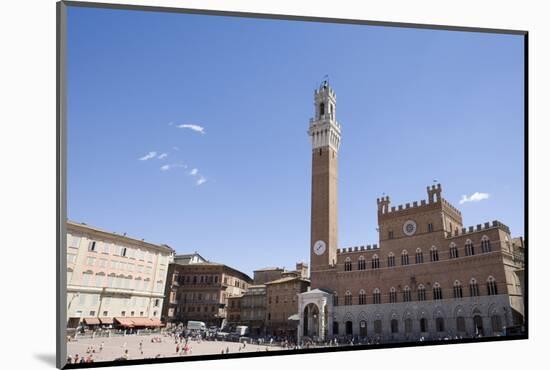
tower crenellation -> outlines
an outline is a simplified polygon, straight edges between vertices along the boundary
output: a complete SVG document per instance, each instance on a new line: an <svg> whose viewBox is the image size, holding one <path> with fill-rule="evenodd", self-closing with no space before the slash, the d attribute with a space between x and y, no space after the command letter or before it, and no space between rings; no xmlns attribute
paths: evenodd
<svg viewBox="0 0 550 370"><path fill-rule="evenodd" d="M338 152L340 144L341 134L341 128L336 119L336 95L326 80L324 81L320 88L315 90L314 95L314 117L310 119L310 123L308 133L310 137L313 149L323 148L328 146L335 151Z"/></svg>

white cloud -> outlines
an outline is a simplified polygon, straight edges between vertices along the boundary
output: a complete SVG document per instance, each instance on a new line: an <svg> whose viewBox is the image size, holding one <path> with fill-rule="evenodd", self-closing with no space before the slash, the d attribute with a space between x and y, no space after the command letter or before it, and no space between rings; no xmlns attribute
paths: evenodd
<svg viewBox="0 0 550 370"><path fill-rule="evenodd" d="M469 196L465 195L463 195L461 201L460 199L459 204L463 204L467 202L478 202L482 200L488 199L491 195L489 193L475 192Z"/></svg>
<svg viewBox="0 0 550 370"><path fill-rule="evenodd" d="M180 150L179 147L175 146L172 148L172 149L176 151L179 151Z"/></svg>
<svg viewBox="0 0 550 370"><path fill-rule="evenodd" d="M198 170L197 168L193 168L190 172L189 174L193 176L197 175L198 174Z"/></svg>
<svg viewBox="0 0 550 370"><path fill-rule="evenodd" d="M152 151L150 152L144 156L138 159L144 161L145 161L156 157L157 153L158 152Z"/></svg>
<svg viewBox="0 0 550 370"><path fill-rule="evenodd" d="M205 134L204 127L198 125L192 124L182 124L177 126L179 128L184 128L189 129L202 134Z"/></svg>
<svg viewBox="0 0 550 370"><path fill-rule="evenodd" d="M201 177L196 181L196 185L199 186L206 182L207 181L206 178L202 177L204 176L199 176Z"/></svg>
<svg viewBox="0 0 550 370"><path fill-rule="evenodd" d="M161 154L156 158L160 159L163 159L167 157L168 155L167 153L163 153Z"/></svg>
<svg viewBox="0 0 550 370"><path fill-rule="evenodd" d="M161 172L162 171L166 171L170 170L174 168L187 168L187 166L183 164L166 164L160 167Z"/></svg>

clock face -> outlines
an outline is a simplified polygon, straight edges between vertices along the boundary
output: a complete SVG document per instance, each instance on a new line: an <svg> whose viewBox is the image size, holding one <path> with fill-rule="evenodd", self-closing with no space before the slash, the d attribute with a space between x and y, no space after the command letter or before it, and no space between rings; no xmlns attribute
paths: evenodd
<svg viewBox="0 0 550 370"><path fill-rule="evenodd" d="M324 254L324 253L326 249L326 244L324 241L320 240L319 240L317 241L316 241L313 247L313 250L315 254L320 256L320 255Z"/></svg>
<svg viewBox="0 0 550 370"><path fill-rule="evenodd" d="M409 236L413 235L416 231L417 226L415 222L411 220L407 220L403 226L403 232L408 236Z"/></svg>

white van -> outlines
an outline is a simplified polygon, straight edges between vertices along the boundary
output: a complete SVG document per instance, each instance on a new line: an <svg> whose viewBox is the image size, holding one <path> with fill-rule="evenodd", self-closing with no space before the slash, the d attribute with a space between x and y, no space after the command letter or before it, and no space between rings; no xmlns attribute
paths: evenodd
<svg viewBox="0 0 550 370"><path fill-rule="evenodd" d="M239 335L240 336L245 336L249 334L249 330L248 326L236 326L235 333Z"/></svg>
<svg viewBox="0 0 550 370"><path fill-rule="evenodd" d="M188 321L187 324L187 328L188 330L192 330L204 332L206 329L206 325L204 322L198 321Z"/></svg>

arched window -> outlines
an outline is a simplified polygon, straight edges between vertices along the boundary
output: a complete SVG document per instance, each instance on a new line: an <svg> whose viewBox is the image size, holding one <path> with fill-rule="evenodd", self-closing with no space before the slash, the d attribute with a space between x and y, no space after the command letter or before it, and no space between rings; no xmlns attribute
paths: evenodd
<svg viewBox="0 0 550 370"><path fill-rule="evenodd" d="M358 259L358 270L365 270L366 268L366 264L365 257L361 255Z"/></svg>
<svg viewBox="0 0 550 370"><path fill-rule="evenodd" d="M418 301L425 301L426 299L426 292L425 288L423 284L420 284L417 289L418 299Z"/></svg>
<svg viewBox="0 0 550 370"><path fill-rule="evenodd" d="M352 295L350 291L346 291L345 296L345 305L352 305Z"/></svg>
<svg viewBox="0 0 550 370"><path fill-rule="evenodd" d="M364 290L362 288L359 293L359 304L361 305L365 305L367 302L366 294Z"/></svg>
<svg viewBox="0 0 550 370"><path fill-rule="evenodd" d="M398 333L398 323L397 319L392 319L391 322L391 330L392 334L394 333Z"/></svg>
<svg viewBox="0 0 550 370"><path fill-rule="evenodd" d="M319 110L320 116L323 116L325 113L325 106L324 102L321 102L319 106Z"/></svg>
<svg viewBox="0 0 550 370"><path fill-rule="evenodd" d="M456 280L453 285L453 295L455 299L461 299L463 296L462 286L460 282L461 281Z"/></svg>
<svg viewBox="0 0 550 370"><path fill-rule="evenodd" d="M392 251L388 256L388 260L387 258L388 264L387 262L388 267L394 267L395 265L395 257Z"/></svg>
<svg viewBox="0 0 550 370"><path fill-rule="evenodd" d="M482 253L486 253L491 252L491 245L490 241L488 237L484 235L482 238L481 243L481 245Z"/></svg>
<svg viewBox="0 0 550 370"><path fill-rule="evenodd" d="M337 292L335 292L333 296L333 306L337 306L339 305L339 301Z"/></svg>
<svg viewBox="0 0 550 370"><path fill-rule="evenodd" d="M393 287L391 287L389 297L390 303L396 303L397 301L397 296L396 289Z"/></svg>
<svg viewBox="0 0 550 370"><path fill-rule="evenodd" d="M424 262L423 259L423 253L420 248L417 248L416 251L415 256L415 260L416 264L419 264Z"/></svg>
<svg viewBox="0 0 550 370"><path fill-rule="evenodd" d="M430 258L432 262L435 262L439 260L437 247L433 246L432 246L430 250Z"/></svg>
<svg viewBox="0 0 550 370"><path fill-rule="evenodd" d="M401 256L401 265L408 265L409 263L409 258L407 250L403 250Z"/></svg>
<svg viewBox="0 0 550 370"><path fill-rule="evenodd" d="M373 292L373 303L376 304L380 304L381 302L381 297L380 290L379 288L375 288Z"/></svg>
<svg viewBox="0 0 550 370"><path fill-rule="evenodd" d="M345 260L344 267L344 271L352 271L352 264L350 256L349 258L348 256Z"/></svg>
<svg viewBox="0 0 550 370"><path fill-rule="evenodd" d="M458 250L455 243L454 242L450 244L449 251L449 258L454 259L459 257Z"/></svg>
<svg viewBox="0 0 550 370"><path fill-rule="evenodd" d="M403 288L403 302L410 302L411 300L411 291L408 285Z"/></svg>
<svg viewBox="0 0 550 370"><path fill-rule="evenodd" d="M465 244L465 252L466 256L473 256L475 253L474 246L471 240L468 239Z"/></svg>
<svg viewBox="0 0 550 370"><path fill-rule="evenodd" d="M488 280L487 278L487 294L490 295L497 295L498 293L496 280L492 276L489 276Z"/></svg>
<svg viewBox="0 0 550 370"><path fill-rule="evenodd" d="M376 254L372 257L371 264L373 269L378 269L380 267L379 258Z"/></svg>
<svg viewBox="0 0 550 370"><path fill-rule="evenodd" d="M437 281L433 286L433 299L436 300L440 300L443 298L442 294L442 290L440 285Z"/></svg>
<svg viewBox="0 0 550 370"><path fill-rule="evenodd" d="M478 284L475 278L472 278L470 281L470 296L473 297L479 296L479 289Z"/></svg>
<svg viewBox="0 0 550 370"><path fill-rule="evenodd" d="M444 332L445 330L444 319L440 317L436 318L436 331L439 332Z"/></svg>

